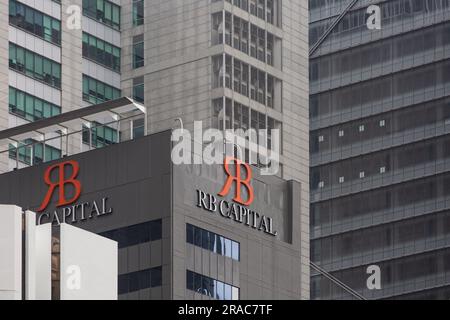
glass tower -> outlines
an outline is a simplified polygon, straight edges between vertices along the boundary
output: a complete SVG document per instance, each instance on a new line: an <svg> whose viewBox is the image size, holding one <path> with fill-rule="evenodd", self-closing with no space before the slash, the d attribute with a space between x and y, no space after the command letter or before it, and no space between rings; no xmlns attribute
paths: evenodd
<svg viewBox="0 0 450 320"><path fill-rule="evenodd" d="M310 171L311 205L311 260L325 270L368 299L450 299L450 0L310 0L310 139L311 167ZM311 271L311 299L349 299L353 297L321 274ZM367 282L373 283L367 270L373 264L380 268L381 289L369 290ZM373 22L379 8L380 28L374 28Z"/></svg>

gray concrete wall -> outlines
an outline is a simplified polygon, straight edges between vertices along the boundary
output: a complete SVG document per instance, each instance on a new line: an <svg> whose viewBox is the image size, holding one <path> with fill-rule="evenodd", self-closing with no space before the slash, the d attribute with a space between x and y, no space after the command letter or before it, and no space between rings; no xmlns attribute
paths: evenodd
<svg viewBox="0 0 450 320"><path fill-rule="evenodd" d="M186 269L212 278L240 288L240 299L301 299L302 289L299 268L301 261L301 250L298 246L298 241L292 239L292 235L299 236L300 223L292 224L300 217L300 208L295 195L301 185L296 182L287 182L279 178L259 176L253 169L254 177L251 183L254 189L255 199L247 208L273 219L274 230L278 232L278 236L273 236L224 217L217 212L212 213L197 206L197 189L213 195L219 200L224 199L217 195L226 180L222 165L207 166L192 165L174 166L173 180L173 193L174 197L173 220L173 299L209 299L209 297L186 289ZM186 227L187 223L215 233L240 243L240 261L234 260L193 245L186 242ZM225 199L230 200L234 194L234 188Z"/></svg>

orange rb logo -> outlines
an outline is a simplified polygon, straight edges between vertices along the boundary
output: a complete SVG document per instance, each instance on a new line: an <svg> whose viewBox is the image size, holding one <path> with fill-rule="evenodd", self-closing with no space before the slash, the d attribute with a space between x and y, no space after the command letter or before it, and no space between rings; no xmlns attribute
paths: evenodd
<svg viewBox="0 0 450 320"><path fill-rule="evenodd" d="M226 157L224 161L224 170L228 176L222 190L218 194L223 197L229 193L230 189L235 181L235 195L233 200L238 203L247 206L253 202L254 198L254 192L252 187L250 183L252 176L252 171L250 166L246 163L238 159L230 157ZM247 189L248 193L248 197L245 202L241 196L241 186L243 186ZM229 166L230 162L235 164L235 174L232 173ZM246 171L246 177L244 180L241 176L241 167Z"/></svg>
<svg viewBox="0 0 450 320"><path fill-rule="evenodd" d="M44 179L45 183L49 186L47 193L41 205L37 211L40 212L46 209L51 199L53 194L57 187L59 190L59 199L57 205L59 207L71 204L75 202L79 197L81 193L81 185L80 181L76 180L79 172L79 166L78 162L74 161L67 161L48 167L44 175ZM65 194L65 186L69 184L75 188L75 195L70 199L66 199ZM64 170L66 166L72 166L72 173L70 177L66 180ZM58 181L56 182L51 181L51 175L54 170L58 170Z"/></svg>

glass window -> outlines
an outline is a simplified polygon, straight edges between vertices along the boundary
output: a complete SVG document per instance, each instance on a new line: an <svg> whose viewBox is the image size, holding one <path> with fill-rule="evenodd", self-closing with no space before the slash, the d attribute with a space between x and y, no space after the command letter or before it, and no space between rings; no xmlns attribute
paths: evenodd
<svg viewBox="0 0 450 320"><path fill-rule="evenodd" d="M232 288L232 295L231 300L239 300L239 288L233 287Z"/></svg>
<svg viewBox="0 0 450 320"><path fill-rule="evenodd" d="M161 231L155 231L155 226L159 226L159 229L161 229L161 219L152 221L119 229L103 232L101 235L110 239L117 241L119 245L119 248L122 248L137 244L161 239L161 236L157 236L161 234Z"/></svg>
<svg viewBox="0 0 450 320"><path fill-rule="evenodd" d="M214 283L213 279L209 278L210 277L203 276L202 279L202 292L203 294L208 296L213 297L213 283Z"/></svg>
<svg viewBox="0 0 450 320"><path fill-rule="evenodd" d="M194 290L194 273L188 270L186 272L186 288L189 290Z"/></svg>
<svg viewBox="0 0 450 320"><path fill-rule="evenodd" d="M209 249L209 232L205 230L202 230L202 247L207 250Z"/></svg>
<svg viewBox="0 0 450 320"><path fill-rule="evenodd" d="M10 87L9 88L9 107L12 108L10 107L15 107L16 105L16 92L14 88Z"/></svg>
<svg viewBox="0 0 450 320"><path fill-rule="evenodd" d="M34 117L34 100L32 96L28 95L26 95L25 100L25 118L29 120L34 120L33 115Z"/></svg>
<svg viewBox="0 0 450 320"><path fill-rule="evenodd" d="M105 89L105 99L106 101L114 99L113 94L113 88L109 86L106 86Z"/></svg>
<svg viewBox="0 0 450 320"><path fill-rule="evenodd" d="M152 287L151 286L151 271L149 270L139 271L139 288L140 290L144 289Z"/></svg>
<svg viewBox="0 0 450 320"><path fill-rule="evenodd" d="M108 1L104 0L83 0L83 14L93 19L95 19L115 29L120 30L120 6Z"/></svg>
<svg viewBox="0 0 450 320"><path fill-rule="evenodd" d="M113 88L113 98L116 99L120 98L121 94L121 91L119 89Z"/></svg>
<svg viewBox="0 0 450 320"><path fill-rule="evenodd" d="M56 43L60 43L61 41L61 22L53 19L52 22L52 41Z"/></svg>
<svg viewBox="0 0 450 320"><path fill-rule="evenodd" d="M105 101L105 84L101 82L97 82L97 97L99 101Z"/></svg>
<svg viewBox="0 0 450 320"><path fill-rule="evenodd" d="M115 5L114 5L112 9L112 22L114 27L118 29L120 29L120 7Z"/></svg>
<svg viewBox="0 0 450 320"><path fill-rule="evenodd" d="M16 70L23 72L25 67L25 50L21 47L15 46L16 48L16 58L17 66Z"/></svg>
<svg viewBox="0 0 450 320"><path fill-rule="evenodd" d="M144 0L133 0L133 7L132 11L133 17L133 25L136 26L142 25L144 22Z"/></svg>
<svg viewBox="0 0 450 320"><path fill-rule="evenodd" d="M198 274L199 273L194 273L194 284L193 291L197 292L198 293L202 293L202 275Z"/></svg>
<svg viewBox="0 0 450 320"><path fill-rule="evenodd" d="M232 258L235 260L239 261L239 254L240 252L239 247L239 243L238 243L234 241L232 241Z"/></svg>
<svg viewBox="0 0 450 320"><path fill-rule="evenodd" d="M239 243L226 238L209 231L193 226L189 224L186 224L187 242L203 248L212 252L229 257L235 260L239 261L240 252L240 247Z"/></svg>
<svg viewBox="0 0 450 320"><path fill-rule="evenodd" d="M224 300L225 298L225 290L224 283L219 281L217 281L216 284L216 299L219 300Z"/></svg>
<svg viewBox="0 0 450 320"><path fill-rule="evenodd" d="M35 71L35 75L39 80L43 80L44 79L43 74L43 57L39 55L35 55L34 58Z"/></svg>
<svg viewBox="0 0 450 320"><path fill-rule="evenodd" d="M133 120L133 137L136 138L143 137L145 134L145 126L144 119L135 119L137 120ZM194 243L192 242L191 242L192 244Z"/></svg>
<svg viewBox="0 0 450 320"><path fill-rule="evenodd" d="M51 37L51 30L52 20L56 24L60 24L59 20L49 16L35 9L20 3L14 0L9 0L9 20L10 24L23 29L32 34L39 37L58 45L60 44L60 28L55 30L56 33L54 38Z"/></svg>
<svg viewBox="0 0 450 320"><path fill-rule="evenodd" d="M224 286L224 300L231 300L232 298L232 289L230 285L226 284Z"/></svg>
<svg viewBox="0 0 450 320"><path fill-rule="evenodd" d="M120 97L120 90L117 89L110 86L109 85L95 79L89 77L83 74L83 98L84 100L94 104L103 102L111 100L110 97L112 96L113 99Z"/></svg>
<svg viewBox="0 0 450 320"><path fill-rule="evenodd" d="M17 109L22 112L23 116L25 113L25 93L21 91L18 91L17 94Z"/></svg>
<svg viewBox="0 0 450 320"><path fill-rule="evenodd" d="M202 229L198 228L195 228L194 231L194 245L199 246L197 247L202 247Z"/></svg>
<svg viewBox="0 0 450 320"><path fill-rule="evenodd" d="M25 53L25 73L27 76L34 77L34 56L33 52L26 50Z"/></svg>
<svg viewBox="0 0 450 320"><path fill-rule="evenodd" d="M105 1L104 4L104 19L107 21L112 21L112 6L110 2Z"/></svg>
<svg viewBox="0 0 450 320"><path fill-rule="evenodd" d="M84 32L83 35L83 57L93 60L97 63L102 65L115 71L120 71L120 56L121 50L117 47L100 39L93 36L89 34Z"/></svg>
<svg viewBox="0 0 450 320"><path fill-rule="evenodd" d="M34 33L34 10L29 7L26 7L25 10L25 29L30 32L33 33Z"/></svg>
<svg viewBox="0 0 450 320"><path fill-rule="evenodd" d="M224 255L231 258L232 256L232 241L229 239L225 239L225 250Z"/></svg>
<svg viewBox="0 0 450 320"><path fill-rule="evenodd" d="M33 164L38 164L43 162L43 144L31 139L28 139L21 143L22 146L18 149L19 157L19 161L24 163L31 166L31 151L33 148ZM45 161L49 161L61 158L61 151L51 146L45 145L45 150L46 154L45 157ZM16 149L12 148L14 149L10 150L9 157L12 159L16 159Z"/></svg>
<svg viewBox="0 0 450 320"><path fill-rule="evenodd" d="M10 61L10 67L28 76L44 82L55 87L60 88L60 64L39 55L31 51L25 49L14 44L10 43L9 45ZM54 72L52 75L52 67Z"/></svg>
<svg viewBox="0 0 450 320"><path fill-rule="evenodd" d="M112 68L117 71L120 71L121 56L121 52L120 48L113 46L113 59Z"/></svg>
<svg viewBox="0 0 450 320"><path fill-rule="evenodd" d="M225 238L221 237L223 236L216 235L216 243L215 252L220 255L224 255L225 251Z"/></svg>
<svg viewBox="0 0 450 320"><path fill-rule="evenodd" d="M43 106L44 108L43 110L44 118L47 118L51 116L52 114L52 108L50 103L44 102Z"/></svg>
<svg viewBox="0 0 450 320"><path fill-rule="evenodd" d="M128 293L129 291L129 278L128 274L123 274L125 275L119 275L118 280L118 293L119 295Z"/></svg>
<svg viewBox="0 0 450 320"><path fill-rule="evenodd" d="M61 65L56 63L52 63L52 77L53 85L56 87L60 87L61 85L60 80L61 82Z"/></svg>
<svg viewBox="0 0 450 320"><path fill-rule="evenodd" d="M34 33L39 36L42 37L43 35L43 14L37 11L35 11L34 16L34 24L35 28Z"/></svg>
<svg viewBox="0 0 450 320"><path fill-rule="evenodd" d="M133 45L133 68L137 68L145 66L144 65L144 44L145 43L141 42Z"/></svg>
<svg viewBox="0 0 450 320"><path fill-rule="evenodd" d="M162 286L162 267L158 267L151 269L151 287L158 287Z"/></svg>
<svg viewBox="0 0 450 320"><path fill-rule="evenodd" d="M192 225L188 224L186 226L186 242L192 244L194 244L194 227Z"/></svg>
<svg viewBox="0 0 450 320"><path fill-rule="evenodd" d="M142 83L143 84L138 84L133 87L133 99L139 102L144 103L144 84Z"/></svg>
<svg viewBox="0 0 450 320"><path fill-rule="evenodd" d="M37 120L43 118L43 101L39 99L35 99L34 104L34 118ZM59 108L55 108L55 113L53 114L52 112L51 116L57 115L58 114L57 111Z"/></svg>
<svg viewBox="0 0 450 320"><path fill-rule="evenodd" d="M239 288L230 285L209 277L187 270L186 273L186 288L200 294L205 295L218 300L239 300Z"/></svg>
<svg viewBox="0 0 450 320"><path fill-rule="evenodd" d="M153 241L158 240L162 238L162 221L160 218L159 220L153 221L150 223L151 231L151 240Z"/></svg>
<svg viewBox="0 0 450 320"><path fill-rule="evenodd" d="M11 87L9 89L9 109L10 113L28 120L30 121L34 121L52 116L60 114L61 108L57 106L21 91ZM49 105L49 110L53 110L53 112L43 113L44 105Z"/></svg>
<svg viewBox="0 0 450 320"><path fill-rule="evenodd" d="M51 17L48 16L44 16L43 23L43 30L44 34L43 35L44 39L48 41L52 41L52 32L53 34L52 27L52 21Z"/></svg>
<svg viewBox="0 0 450 320"><path fill-rule="evenodd" d="M105 65L110 66L112 66L113 60L112 54L113 48L112 50L112 45L108 43L105 43L105 61Z"/></svg>

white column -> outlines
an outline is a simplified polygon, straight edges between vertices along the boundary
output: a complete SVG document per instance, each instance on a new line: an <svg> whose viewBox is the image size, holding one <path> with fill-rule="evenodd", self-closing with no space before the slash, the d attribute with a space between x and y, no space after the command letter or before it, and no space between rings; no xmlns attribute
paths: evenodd
<svg viewBox="0 0 450 320"><path fill-rule="evenodd" d="M0 205L0 214L2 218L0 225L0 300L22 300L22 213L21 208L11 205Z"/></svg>

